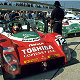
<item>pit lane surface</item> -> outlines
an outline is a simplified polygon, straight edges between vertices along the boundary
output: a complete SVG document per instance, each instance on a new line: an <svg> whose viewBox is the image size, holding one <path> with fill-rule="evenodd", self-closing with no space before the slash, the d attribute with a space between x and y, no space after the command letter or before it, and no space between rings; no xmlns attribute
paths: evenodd
<svg viewBox="0 0 80 80"><path fill-rule="evenodd" d="M71 61L67 64L64 66L60 68L50 70L45 72L41 72L40 74L40 72L31 74L32 75L25 76L27 75L22 75L22 78L21 76L14 80L80 80L80 37L74 37L72 38L66 38L68 45L71 51L72 57ZM1 67L0 69L0 80L7 80L5 79L7 78L4 79L2 74Z"/></svg>

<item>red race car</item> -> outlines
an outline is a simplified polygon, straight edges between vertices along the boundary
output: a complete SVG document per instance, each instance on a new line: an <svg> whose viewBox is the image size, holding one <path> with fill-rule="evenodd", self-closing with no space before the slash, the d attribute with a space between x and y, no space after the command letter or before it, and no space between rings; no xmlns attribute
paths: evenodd
<svg viewBox="0 0 80 80"><path fill-rule="evenodd" d="M23 66L26 66L27 69L27 66L32 66L33 64L40 64L40 65L43 69L47 69L50 64L53 64L53 61L55 64L55 60L58 60L58 62L65 63L69 62L71 58L71 54L67 45L67 43L65 39L60 35L56 33L48 33L45 35L42 34L38 32L34 31L29 31L31 30L27 31L26 28L27 30L26 26L27 27L26 25L20 25L20 22L19 25L21 26L21 30L19 26L13 24L11 29L11 26L10 27L10 31L12 28L13 32L9 32L8 30L2 31L0 34L0 53L1 65L5 72L11 75L10 77L16 76L16 75L21 73ZM3 30L2 27L0 30ZM38 68L37 65L36 66L36 68ZM16 23L15 21L14 23ZM11 23L9 24L11 25ZM25 26L25 28L23 27ZM56 64L58 64L57 62Z"/></svg>

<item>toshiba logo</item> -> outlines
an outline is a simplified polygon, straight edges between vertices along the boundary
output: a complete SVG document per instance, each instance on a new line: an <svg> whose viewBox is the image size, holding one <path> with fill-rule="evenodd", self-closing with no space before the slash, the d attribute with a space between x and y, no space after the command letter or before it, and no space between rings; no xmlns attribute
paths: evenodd
<svg viewBox="0 0 80 80"><path fill-rule="evenodd" d="M20 50L23 51L24 54L28 53L37 52L44 50L48 50L55 49L50 45L46 46L44 46L34 47L26 49Z"/></svg>

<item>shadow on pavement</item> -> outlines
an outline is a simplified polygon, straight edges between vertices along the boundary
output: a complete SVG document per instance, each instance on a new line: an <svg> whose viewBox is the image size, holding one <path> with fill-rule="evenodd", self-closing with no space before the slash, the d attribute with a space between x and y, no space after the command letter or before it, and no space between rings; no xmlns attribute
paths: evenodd
<svg viewBox="0 0 80 80"><path fill-rule="evenodd" d="M54 77L51 78L54 78L59 75L63 70L64 72L64 68L75 64L80 63L79 60L76 59L77 55L76 51L74 51L74 50L70 48L71 56L71 61L66 64L58 70L56 74L55 73Z"/></svg>
<svg viewBox="0 0 80 80"><path fill-rule="evenodd" d="M58 68L54 69L53 69L41 72L41 71L30 72L32 71L28 72L30 73L25 72L25 73L19 76L15 79L8 79L4 78L4 80L50 80L55 73L57 72ZM63 72L65 70L61 69L59 74Z"/></svg>
<svg viewBox="0 0 80 80"><path fill-rule="evenodd" d="M25 70L24 74L21 74L23 75L16 77L18 78L14 80L50 80L53 75L55 74L59 67L59 66L63 66L61 65L58 66L51 66L48 68L49 69L45 71L41 70L37 70L36 68L36 71L33 67L34 70L27 72ZM63 72L63 68L61 72L62 73Z"/></svg>
<svg viewBox="0 0 80 80"><path fill-rule="evenodd" d="M71 42L67 44L69 45L67 46L74 45L80 45L80 42Z"/></svg>
<svg viewBox="0 0 80 80"><path fill-rule="evenodd" d="M58 70L61 66L64 66L62 65L58 65L57 67L57 62L55 67L55 65L53 66L48 67L48 70L44 71L40 69L38 69L38 66L35 70L33 66L32 68L34 69L27 71L24 69L24 73L23 71L22 74L17 76L17 77L18 78L12 80L16 80L50 80L53 76ZM13 79L6 79L6 78L5 76L4 80L11 80ZM62 68L60 73L62 73L64 70ZM59 66L60 66L60 67L59 68Z"/></svg>
<svg viewBox="0 0 80 80"><path fill-rule="evenodd" d="M50 70L44 72L31 75L27 76L23 76L23 77L19 79L19 78L15 80L50 80L53 75L55 74L58 69L52 70L54 69ZM61 72L62 74L63 70L63 68Z"/></svg>

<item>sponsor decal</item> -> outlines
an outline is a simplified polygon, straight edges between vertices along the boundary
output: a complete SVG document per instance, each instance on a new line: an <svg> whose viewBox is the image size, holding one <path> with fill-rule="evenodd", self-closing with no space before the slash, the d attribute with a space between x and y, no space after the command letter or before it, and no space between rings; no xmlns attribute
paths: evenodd
<svg viewBox="0 0 80 80"><path fill-rule="evenodd" d="M42 59L46 59L46 57L42 56L41 60Z"/></svg>
<svg viewBox="0 0 80 80"><path fill-rule="evenodd" d="M55 49L50 45L48 46L44 46L34 47L26 49L21 50L24 52L25 55L27 50L27 54L28 53L36 52L42 50L46 50Z"/></svg>
<svg viewBox="0 0 80 80"><path fill-rule="evenodd" d="M13 47L4 47L3 49L3 53L7 52L11 52L15 50L14 49Z"/></svg>
<svg viewBox="0 0 80 80"><path fill-rule="evenodd" d="M20 50L24 53L24 57L28 57L35 56L47 53L55 52L54 48L50 45L46 46L44 46L34 47L26 49ZM28 55L28 53L29 53L29 54Z"/></svg>
<svg viewBox="0 0 80 80"><path fill-rule="evenodd" d="M55 58L60 56L60 54L56 54L48 56L48 58Z"/></svg>
<svg viewBox="0 0 80 80"><path fill-rule="evenodd" d="M25 42L26 40L27 42L30 41L28 42L35 41L39 41L40 39L40 37L36 37L38 38L33 38L27 39L23 39L21 40Z"/></svg>
<svg viewBox="0 0 80 80"><path fill-rule="evenodd" d="M27 39L15 37L14 36L10 36L9 38L14 40L26 42L30 42L39 41L40 39L40 37L35 38L31 38Z"/></svg>
<svg viewBox="0 0 80 80"><path fill-rule="evenodd" d="M33 59L24 61L24 63L29 63L39 61L39 59L37 58Z"/></svg>
<svg viewBox="0 0 80 80"><path fill-rule="evenodd" d="M30 37L36 37L36 35L28 34L23 34L24 39L26 39Z"/></svg>
<svg viewBox="0 0 80 80"><path fill-rule="evenodd" d="M42 45L45 43L36 43L34 44L29 44L29 47L33 46Z"/></svg>

